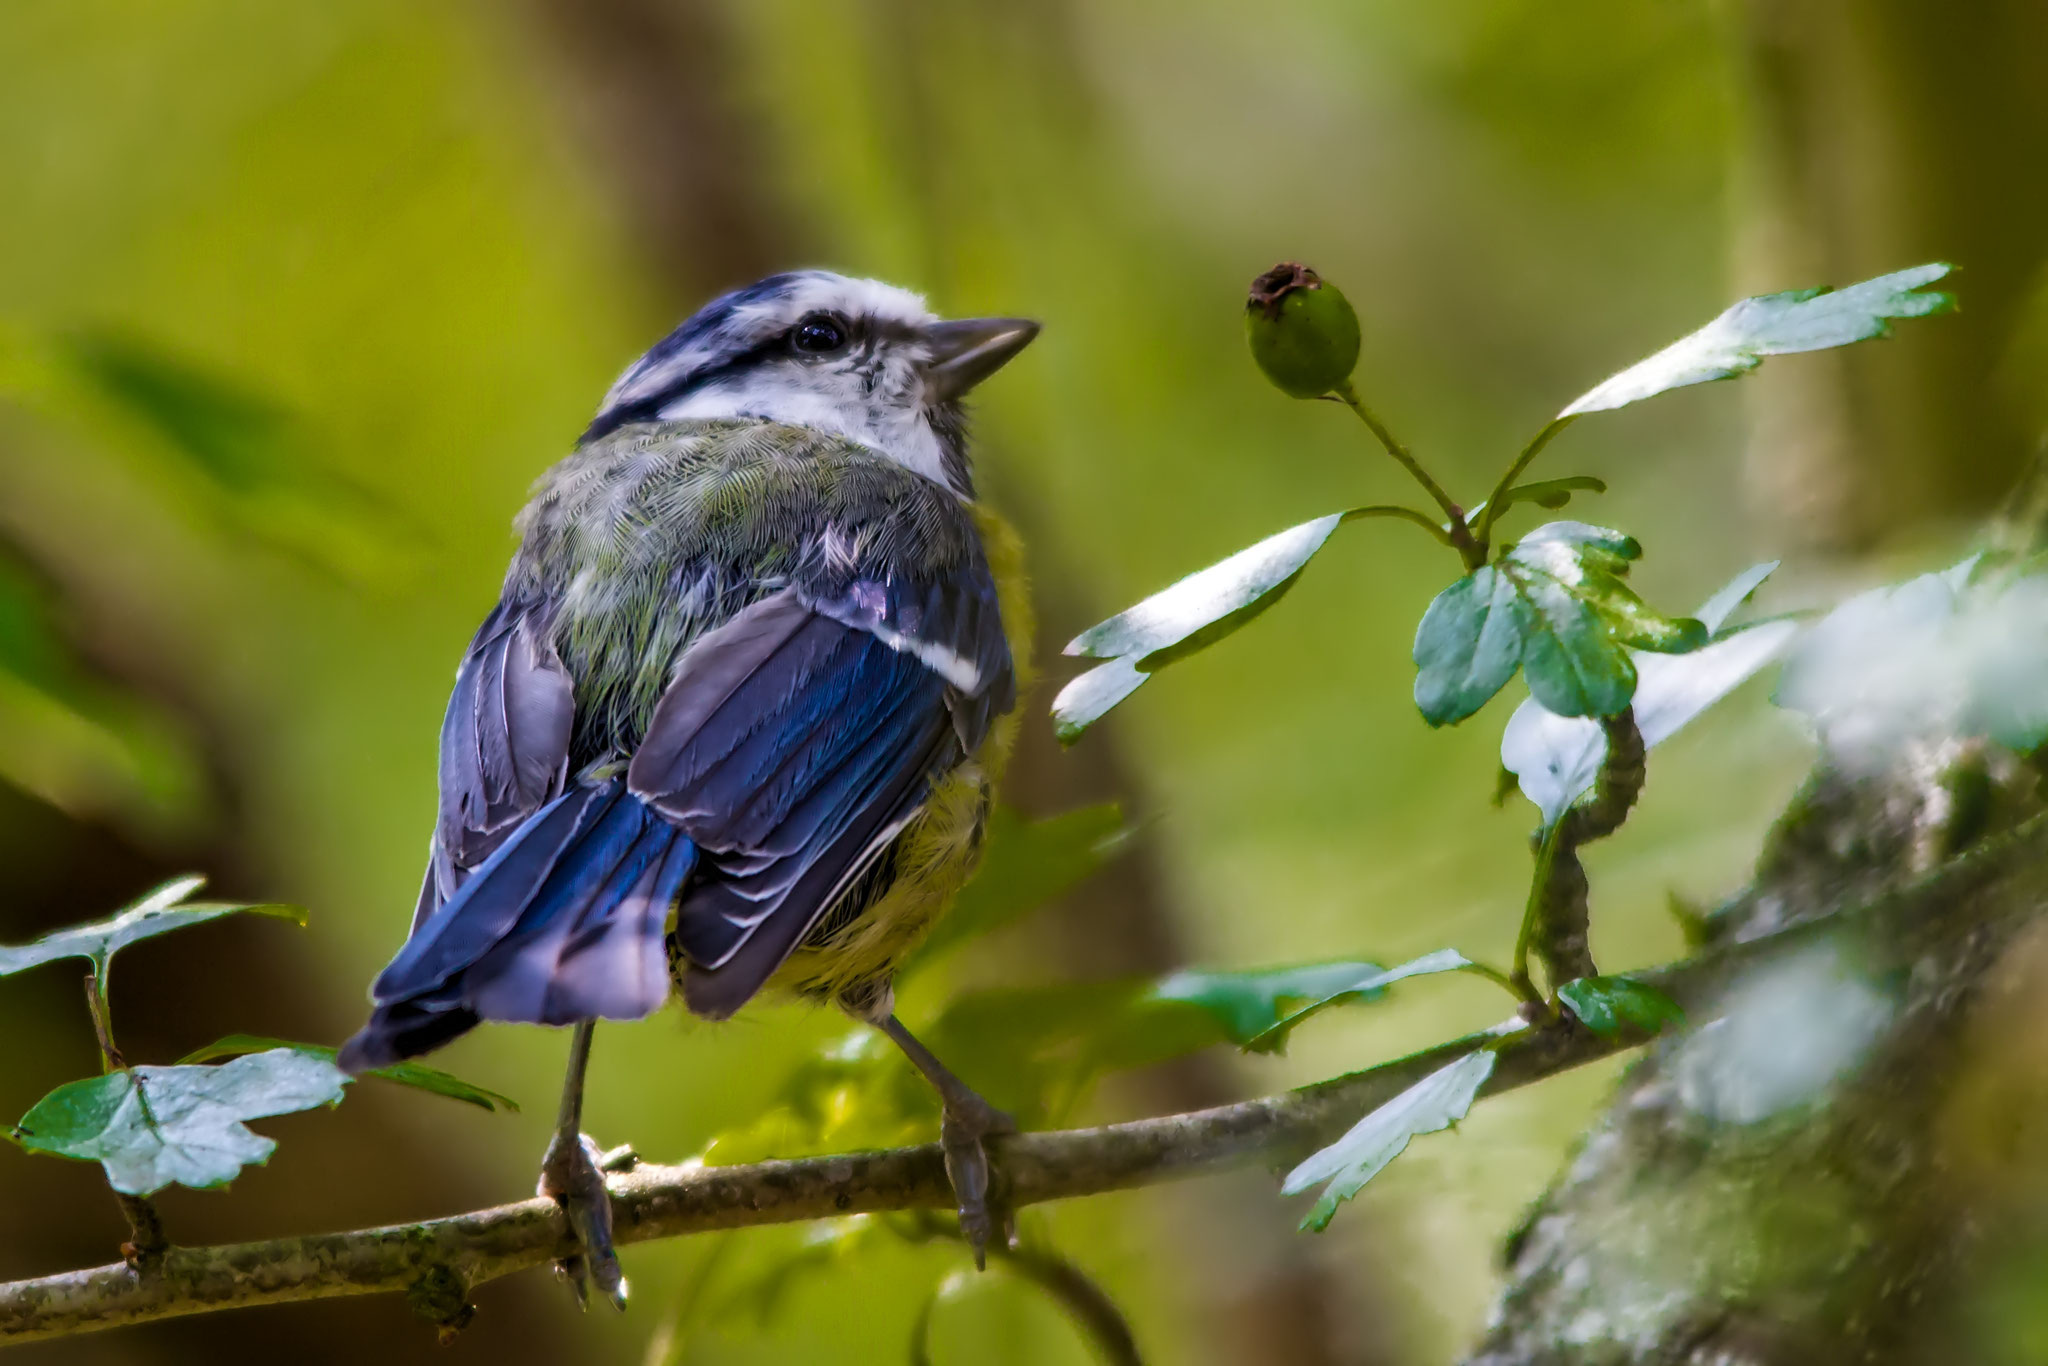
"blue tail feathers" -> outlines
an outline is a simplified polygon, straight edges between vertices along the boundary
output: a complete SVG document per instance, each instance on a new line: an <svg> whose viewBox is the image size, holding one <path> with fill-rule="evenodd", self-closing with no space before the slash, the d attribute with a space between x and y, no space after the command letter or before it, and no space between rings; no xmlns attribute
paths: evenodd
<svg viewBox="0 0 2048 1366"><path fill-rule="evenodd" d="M343 1046L337 1061L351 1073L389 1064L443 1045L483 1020L559 1024L590 1018L640 1018L661 1006L670 988L663 940L671 907L696 862L697 849L687 836L628 791L623 777L574 787L535 812L414 934L372 986L374 1012L364 1027Z"/></svg>

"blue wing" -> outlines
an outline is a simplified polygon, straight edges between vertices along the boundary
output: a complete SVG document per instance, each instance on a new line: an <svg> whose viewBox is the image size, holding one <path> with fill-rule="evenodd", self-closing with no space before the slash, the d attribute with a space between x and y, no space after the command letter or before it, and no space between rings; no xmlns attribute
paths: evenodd
<svg viewBox="0 0 2048 1366"><path fill-rule="evenodd" d="M676 941L689 963L683 990L693 1012L722 1018L749 999L921 807L934 781L979 747L993 717L1015 704L1014 674L988 572L980 560L957 576L871 578L821 573L754 603L684 652L624 775L562 784L570 717L556 712L557 686L529 619L488 621L460 675L444 736L444 806L428 888L445 898L424 910L412 937L373 987L373 1018L343 1050L342 1064L357 1071L437 1046L483 1019L559 1023L595 1016L636 1017L657 1009L667 991L662 937L673 905ZM563 759L547 747L560 734Z"/></svg>
<svg viewBox="0 0 2048 1366"><path fill-rule="evenodd" d="M542 611L534 605L502 603L484 620L460 667L443 723L440 750L440 811L413 926L415 932L519 826L564 788L574 707L572 682L550 643Z"/></svg>
<svg viewBox="0 0 2048 1366"><path fill-rule="evenodd" d="M685 891L676 916L675 939L690 964L683 985L692 1012L722 1018L747 1000L916 813L935 781L978 745L987 726L980 702L988 687L968 695L899 638L900 649L870 629L848 624L845 598L818 605L793 588L754 605L687 655L627 773L630 788L689 834L702 852L706 871Z"/></svg>

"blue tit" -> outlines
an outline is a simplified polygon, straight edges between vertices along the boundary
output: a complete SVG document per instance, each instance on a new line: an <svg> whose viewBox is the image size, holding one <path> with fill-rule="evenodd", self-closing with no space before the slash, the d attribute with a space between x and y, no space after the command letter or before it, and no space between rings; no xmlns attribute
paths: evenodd
<svg viewBox="0 0 2048 1366"><path fill-rule="evenodd" d="M575 1026L560 1123L543 1161L540 1190L563 1204L581 1251L562 1268L582 1300L587 1278L623 1306L599 1151L580 1131L581 1091L594 1020L647 1017L677 989L693 1014L722 1019L767 988L834 1003L890 1035L940 1092L945 1159L977 1262L995 1226L984 1138L1008 1122L924 1049L893 1016L892 974L974 868L998 770L1014 730L1019 671L1010 641L1030 635L1016 538L976 501L961 398L1030 343L1038 324L1013 318L940 321L914 294L877 282L809 270L774 276L711 302L624 371L571 455L542 476L516 524L519 540L501 595L462 659L441 733L439 816L410 937L372 986L373 1014L340 1052L353 1073L430 1051L486 1020Z"/></svg>

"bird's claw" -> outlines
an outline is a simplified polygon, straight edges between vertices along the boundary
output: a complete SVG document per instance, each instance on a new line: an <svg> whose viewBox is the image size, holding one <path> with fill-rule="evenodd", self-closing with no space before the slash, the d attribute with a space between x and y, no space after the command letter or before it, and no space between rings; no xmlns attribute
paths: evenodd
<svg viewBox="0 0 2048 1366"><path fill-rule="evenodd" d="M946 1169L955 1194L961 1232L972 1251L977 1269L986 1269L986 1251L992 1239L999 1236L1003 1247L1015 1246L1014 1217L1000 1191L985 1142L988 1137L1016 1132L1012 1118L976 1097L963 1099L945 1106L941 1121L941 1142Z"/></svg>
<svg viewBox="0 0 2048 1366"><path fill-rule="evenodd" d="M627 1169L636 1156L622 1166L613 1165L631 1154L630 1147L606 1154L586 1135L577 1135L573 1142L558 1134L544 1155L537 1193L556 1201L564 1210L578 1250L555 1263L556 1276L567 1284L579 1307L587 1310L589 1286L594 1281L599 1292L621 1310L625 1308L628 1288L614 1249L610 1197L603 1178L606 1171Z"/></svg>

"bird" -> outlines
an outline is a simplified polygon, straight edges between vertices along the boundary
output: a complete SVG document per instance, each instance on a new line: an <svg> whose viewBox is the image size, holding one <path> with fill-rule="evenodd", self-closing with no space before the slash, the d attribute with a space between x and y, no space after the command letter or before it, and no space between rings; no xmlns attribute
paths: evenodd
<svg viewBox="0 0 2048 1366"><path fill-rule="evenodd" d="M583 1087L596 1021L646 1018L676 994L692 1015L722 1020L765 991L830 1003L888 1035L939 1093L945 1163L976 1264L1009 1220L993 1196L987 1140L1013 1125L919 1042L894 1014L893 973L974 870L1015 721L1020 667L1011 642L1030 638L1018 538L976 495L962 397L1021 352L1041 329L1023 317L939 319L913 291L820 269L776 274L712 300L629 365L569 454L540 477L514 526L519 540L499 596L462 657L440 734L438 814L408 938L371 985L371 1016L336 1055L352 1075L430 1052L488 1020L572 1028L559 1120L542 1161L538 1191L561 1205L576 1249L556 1264L581 1304L592 1285L621 1309L628 1290L613 1244L604 1152L581 1130Z"/></svg>

